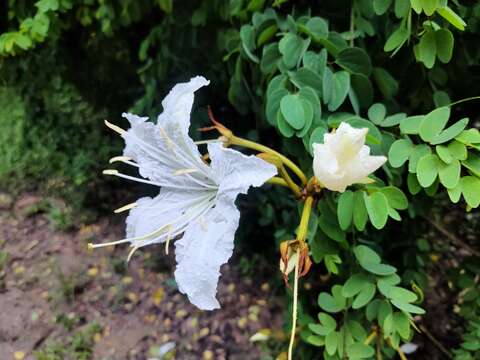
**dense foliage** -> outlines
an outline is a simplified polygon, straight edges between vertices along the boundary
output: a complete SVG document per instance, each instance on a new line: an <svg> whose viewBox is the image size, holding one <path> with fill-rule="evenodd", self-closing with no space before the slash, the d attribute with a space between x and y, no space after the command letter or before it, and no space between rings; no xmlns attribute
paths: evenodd
<svg viewBox="0 0 480 360"><path fill-rule="evenodd" d="M342 122L369 129L367 141L374 154L388 156L389 160L373 184L355 186L341 194L325 191L314 210L309 226L308 243L315 265L309 274L312 288L301 295L299 357L311 358L320 352L325 359L393 358L402 343L412 341L415 331L414 315L425 313L421 304L428 287L429 250L433 245L426 240L423 224L432 213L443 215L450 207L469 212L480 205L480 140L474 102L451 103L480 93L478 35L480 28L480 5L465 1L429 0L277 1L253 0L153 1L42 0L35 2L8 0L2 10L0 44L2 86L0 90L0 184L5 187L39 188L59 192L79 206L108 192L106 184L98 180L98 174L116 145L102 128L102 121L132 107L137 113L153 115L159 111L159 100L172 82L200 73L212 80L211 97L216 114L234 131L276 147L296 159L311 176L312 143L322 143L324 134ZM478 307L478 268L473 260L459 261L451 279L461 291L462 304L459 314L468 319L463 340L453 352L456 359L477 359L480 348L480 313ZM284 191L271 189L271 193L254 197L262 210L258 224L273 230L276 242L295 238L298 215ZM196 113L199 125L205 121L205 110Z"/></svg>

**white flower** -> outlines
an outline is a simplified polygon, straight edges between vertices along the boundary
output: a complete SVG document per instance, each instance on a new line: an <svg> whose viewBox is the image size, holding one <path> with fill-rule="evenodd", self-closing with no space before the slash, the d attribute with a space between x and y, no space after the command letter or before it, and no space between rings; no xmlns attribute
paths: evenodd
<svg viewBox="0 0 480 360"><path fill-rule="evenodd" d="M125 131L111 124L106 124L121 134L125 141L124 156L113 158L112 161L121 161L137 167L142 178L125 175L115 170L105 170L109 174L162 187L159 193L155 198L145 197L118 210L131 210L127 219L127 238L112 243L93 245L94 247L129 242L133 248L129 256L138 248L150 244L167 242L183 236L175 242L177 266L175 277L180 291L188 296L190 301L198 307L207 310L219 308L219 304L215 296L221 265L227 262L233 252L234 236L239 220L239 212L234 203L238 194L247 192L250 186L260 186L278 172L274 166L254 156L246 156L235 150L224 148L221 142L216 141L208 143L208 152L211 161L209 165L203 161L197 146L189 136L190 116L195 91L209 83L204 77L196 77L185 83L177 84L162 102L164 110L158 117L156 125L133 114L122 114L130 121L131 129Z"/></svg>
<svg viewBox="0 0 480 360"><path fill-rule="evenodd" d="M352 127L347 123L342 122L336 131L324 135L324 144L313 143L314 158L313 163L314 174L323 187L333 191L344 192L347 186L357 183L362 183L369 182L367 177L386 162L386 157L382 156L371 156L369 147L365 145L365 140L368 128L357 129Z"/></svg>

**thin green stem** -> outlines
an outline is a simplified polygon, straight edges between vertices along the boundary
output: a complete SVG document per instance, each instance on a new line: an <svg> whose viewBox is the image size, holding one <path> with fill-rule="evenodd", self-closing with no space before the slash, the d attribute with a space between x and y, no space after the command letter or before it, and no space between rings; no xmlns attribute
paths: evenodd
<svg viewBox="0 0 480 360"><path fill-rule="evenodd" d="M451 107L453 106L461 103L470 101L480 99L480 96L475 96L473 97L472 97L461 99L450 104L447 106Z"/></svg>
<svg viewBox="0 0 480 360"><path fill-rule="evenodd" d="M245 139L235 136L230 136L229 140L231 144L241 146L270 154L276 155L282 162L296 174L301 181L302 185L306 185L307 181L306 175L303 172L295 163L282 154L264 145Z"/></svg>

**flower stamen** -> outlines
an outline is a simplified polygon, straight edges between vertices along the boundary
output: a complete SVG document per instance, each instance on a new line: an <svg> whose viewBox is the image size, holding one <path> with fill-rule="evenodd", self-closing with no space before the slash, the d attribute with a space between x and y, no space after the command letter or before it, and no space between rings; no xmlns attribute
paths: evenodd
<svg viewBox="0 0 480 360"><path fill-rule="evenodd" d="M123 129L118 126L111 123L106 120L104 120L104 122L107 127L121 135L125 134L127 131Z"/></svg>
<svg viewBox="0 0 480 360"><path fill-rule="evenodd" d="M132 203L131 203L121 207L114 210L114 213L119 213L130 210L131 209L136 207L138 203L134 202Z"/></svg>

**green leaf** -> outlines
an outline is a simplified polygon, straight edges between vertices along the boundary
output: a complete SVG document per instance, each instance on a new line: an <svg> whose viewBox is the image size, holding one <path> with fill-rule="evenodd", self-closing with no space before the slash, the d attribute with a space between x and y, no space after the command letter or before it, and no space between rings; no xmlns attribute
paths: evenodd
<svg viewBox="0 0 480 360"><path fill-rule="evenodd" d="M312 145L315 143L323 144L324 139L324 135L329 132L328 131L327 127L323 125L319 126L313 130L310 136L309 143L309 151L312 155L313 153Z"/></svg>
<svg viewBox="0 0 480 360"><path fill-rule="evenodd" d="M447 6L444 7L435 9L437 10L435 11L440 15L456 28L461 31L465 30L466 25L465 21L452 10Z"/></svg>
<svg viewBox="0 0 480 360"><path fill-rule="evenodd" d="M322 231L330 238L338 242L343 242L346 240L346 236L345 232L341 230L339 226L328 218L325 214L323 214L319 217L318 222L319 226Z"/></svg>
<svg viewBox="0 0 480 360"><path fill-rule="evenodd" d="M447 147L453 158L457 159L458 160L465 160L467 157L467 150L465 145L460 142L456 141L455 141L448 143Z"/></svg>
<svg viewBox="0 0 480 360"><path fill-rule="evenodd" d="M435 149L437 154L442 161L447 164L451 163L453 159L453 157L449 150L447 146L439 145L437 145Z"/></svg>
<svg viewBox="0 0 480 360"><path fill-rule="evenodd" d="M339 52L336 58L336 63L341 67L353 74L359 73L368 76L372 73L372 66L370 58L367 53L363 49L355 47L350 47L344 49Z"/></svg>
<svg viewBox="0 0 480 360"><path fill-rule="evenodd" d="M410 1L408 0L395 0L395 4L394 8L395 16L399 19L407 17L408 13L408 12L410 9Z"/></svg>
<svg viewBox="0 0 480 360"><path fill-rule="evenodd" d="M361 359L370 358L374 356L375 355L375 351L373 347L368 345L366 345L360 342L356 342L354 343L349 345L347 349L347 353L350 359Z"/></svg>
<svg viewBox="0 0 480 360"><path fill-rule="evenodd" d="M454 138L462 132L467 125L469 121L468 117L460 120L451 126L432 138L430 142L433 145L435 145L447 142Z"/></svg>
<svg viewBox="0 0 480 360"><path fill-rule="evenodd" d="M359 262L360 264L365 263L380 263L381 259L379 255L373 250L369 247L364 245L359 245L354 248L354 254L356 258Z"/></svg>
<svg viewBox="0 0 480 360"><path fill-rule="evenodd" d="M361 266L367 271L377 275L384 276L391 275L395 273L396 272L396 268L392 266L386 264L376 263L372 263L364 262L366 263L361 263Z"/></svg>
<svg viewBox="0 0 480 360"><path fill-rule="evenodd" d="M378 125L385 119L386 113L386 109L384 105L380 103L374 103L368 110L368 117L374 124Z"/></svg>
<svg viewBox="0 0 480 360"><path fill-rule="evenodd" d="M350 74L345 71L338 71L333 74L331 85L331 95L330 99L328 103L328 110L333 111L337 110L343 103L348 94L348 90L350 89Z"/></svg>
<svg viewBox="0 0 480 360"><path fill-rule="evenodd" d="M407 177L407 185L408 189L412 195L415 195L421 191L421 186L418 182L416 175L409 173Z"/></svg>
<svg viewBox="0 0 480 360"><path fill-rule="evenodd" d="M441 163L437 155L429 154L430 155L425 155L418 161L417 168L417 172L416 170L418 180L421 186L425 188L433 184L438 174Z"/></svg>
<svg viewBox="0 0 480 360"><path fill-rule="evenodd" d="M384 119L380 125L382 127L390 127L398 125L402 120L406 118L406 114L404 113L399 113L392 115L388 116Z"/></svg>
<svg viewBox="0 0 480 360"><path fill-rule="evenodd" d="M403 339L407 339L410 337L411 331L410 321L407 315L402 312L395 312L393 316L393 321L395 330L398 332Z"/></svg>
<svg viewBox="0 0 480 360"><path fill-rule="evenodd" d="M417 301L417 295L413 292L398 286L392 286L389 291L388 293L388 297L394 300L397 300L406 303L411 303Z"/></svg>
<svg viewBox="0 0 480 360"><path fill-rule="evenodd" d="M404 139L399 139L394 142L391 146L389 150L388 157L390 163L392 167L396 168L400 167L407 161L414 149L413 145L410 140Z"/></svg>
<svg viewBox="0 0 480 360"><path fill-rule="evenodd" d="M347 280L343 286L342 291L342 295L347 298L353 297L361 291L363 287L369 284L371 284L370 283L369 279L365 276L357 273L353 275Z"/></svg>
<svg viewBox="0 0 480 360"><path fill-rule="evenodd" d="M433 67L437 53L435 36L435 32L432 30L428 30L430 31L426 31L420 39L418 46L418 60L420 61L429 69L433 68Z"/></svg>
<svg viewBox="0 0 480 360"><path fill-rule="evenodd" d="M331 332L326 336L325 341L325 349L327 353L331 356L333 356L336 352L339 338L339 334L336 332Z"/></svg>
<svg viewBox="0 0 480 360"><path fill-rule="evenodd" d="M467 160L466 161L462 161L462 165L468 169L472 174L478 177L480 177L480 157L472 153L470 153Z"/></svg>
<svg viewBox="0 0 480 360"><path fill-rule="evenodd" d="M277 127L280 133L284 136L288 138L293 136L295 133L295 128L291 127L282 114L280 110L278 111L277 112Z"/></svg>
<svg viewBox="0 0 480 360"><path fill-rule="evenodd" d="M336 313L341 311L345 308L346 304L346 299L341 295L342 287L338 285L334 285L332 289L333 296L327 293L323 292L319 294L318 301L318 305L324 310L330 313Z"/></svg>
<svg viewBox="0 0 480 360"><path fill-rule="evenodd" d="M420 0L423 9L426 15L429 16L433 15L433 14L439 5L439 0Z"/></svg>
<svg viewBox="0 0 480 360"><path fill-rule="evenodd" d="M402 24L400 24L398 28L393 32L391 34L388 38L384 46L384 50L385 52L389 52L398 49L403 46L404 43L409 39L410 35L410 31Z"/></svg>
<svg viewBox="0 0 480 360"><path fill-rule="evenodd" d="M352 221L353 215L353 197L354 193L347 190L339 196L338 202L337 213L339 224L341 229L344 230L348 229Z"/></svg>
<svg viewBox="0 0 480 360"><path fill-rule="evenodd" d="M318 316L320 322L324 327L327 332L328 333L336 329L337 325L336 320L331 316L325 313L319 313Z"/></svg>
<svg viewBox="0 0 480 360"><path fill-rule="evenodd" d="M374 68L373 72L374 78L381 92L386 99L391 99L397 94L399 85L397 81L383 68Z"/></svg>
<svg viewBox="0 0 480 360"><path fill-rule="evenodd" d="M348 72L344 71L339 71L334 73L332 78L331 87L331 96L328 103L328 110L332 112L336 110L341 106L348 94L350 87L350 76ZM325 88L325 85L322 87Z"/></svg>
<svg viewBox="0 0 480 360"><path fill-rule="evenodd" d="M281 55L278 49L278 43L270 44L263 47L262 56L260 63L260 69L263 74L267 75L273 73L277 70L277 64L281 57Z"/></svg>
<svg viewBox="0 0 480 360"><path fill-rule="evenodd" d="M428 145L422 144L415 146L409 160L409 169L408 169L410 173L415 173L417 172L417 168L418 162L422 157L431 153L431 149Z"/></svg>
<svg viewBox="0 0 480 360"><path fill-rule="evenodd" d="M362 74L352 74L351 77L351 87L357 96L359 102L361 107L367 107L372 103L373 99L373 89L372 84L368 77Z"/></svg>
<svg viewBox="0 0 480 360"><path fill-rule="evenodd" d="M242 45L242 49L246 52L245 53L251 61L258 64L260 61L257 56L253 54L253 50L254 51L256 47L255 40L255 31L252 25L243 25L240 30L240 37Z"/></svg>
<svg viewBox="0 0 480 360"><path fill-rule="evenodd" d="M401 120L400 125L400 130L402 134L415 135L419 133L420 124L422 123L425 117L426 116L420 115L419 116L415 116L404 118L406 119Z"/></svg>
<svg viewBox="0 0 480 360"><path fill-rule="evenodd" d="M279 50L283 57L283 60L287 68L292 68L298 65L303 55L307 49L310 43L310 39L306 40L295 34L291 33L287 33L279 42Z"/></svg>
<svg viewBox="0 0 480 360"><path fill-rule="evenodd" d="M466 145L470 145L480 143L480 133L478 129L474 128L462 131L459 135L455 137L456 140Z"/></svg>
<svg viewBox="0 0 480 360"><path fill-rule="evenodd" d="M327 52L324 48L318 53L311 51L305 52L302 60L304 67L308 69L321 76L323 76L323 73L327 65Z"/></svg>
<svg viewBox="0 0 480 360"><path fill-rule="evenodd" d="M260 47L274 37L274 36L277 32L278 28L276 25L270 25L270 26L264 29L260 34L257 39L257 47Z"/></svg>
<svg viewBox="0 0 480 360"><path fill-rule="evenodd" d="M457 160L453 160L450 164L446 164L442 162L440 162L439 178L442 185L443 185L447 188L455 188L459 182L461 169L460 162Z"/></svg>
<svg viewBox="0 0 480 360"><path fill-rule="evenodd" d="M397 300L391 300L391 303L396 307L399 309L409 313L416 314L420 314L420 315L425 313L425 311L421 308L417 306L407 303L402 302Z"/></svg>
<svg viewBox="0 0 480 360"><path fill-rule="evenodd" d="M309 35L313 36L316 39L327 39L329 34L328 27L328 23L323 19L319 17L312 17L306 22L305 26L308 31Z"/></svg>
<svg viewBox="0 0 480 360"><path fill-rule="evenodd" d="M40 11L44 13L50 11L57 11L59 8L59 0L41 0L37 2L36 1L35 5L39 10Z"/></svg>
<svg viewBox="0 0 480 360"><path fill-rule="evenodd" d="M380 191L386 196L388 203L391 207L395 209L404 210L408 208L408 200L404 193L398 188L393 186L388 186L386 187L380 188Z"/></svg>
<svg viewBox="0 0 480 360"><path fill-rule="evenodd" d="M461 178L461 183L462 193L467 203L470 207L475 208L480 205L480 180L478 177L470 176L466 176Z"/></svg>
<svg viewBox="0 0 480 360"><path fill-rule="evenodd" d="M307 68L303 67L298 70L294 72L289 72L289 76L291 81L297 88L301 89L307 86L313 89L320 95L322 94L322 78L317 74Z"/></svg>
<svg viewBox="0 0 480 360"><path fill-rule="evenodd" d="M392 0L373 0L373 7L376 15L383 15L388 9L391 6Z"/></svg>
<svg viewBox="0 0 480 360"><path fill-rule="evenodd" d="M355 298L352 304L352 308L354 309L358 309L364 306L373 299L374 296L376 291L376 287L373 283L368 283L364 285L364 286Z"/></svg>
<svg viewBox="0 0 480 360"><path fill-rule="evenodd" d="M304 108L301 99L299 95L294 95L290 94L283 97L280 102L280 109L283 116L289 125L293 128L298 130L303 128L305 126L306 120Z"/></svg>
<svg viewBox="0 0 480 360"><path fill-rule="evenodd" d="M276 126L278 120L277 115L279 112L281 99L288 94L287 90L283 88L279 88L271 93L271 94L267 99L266 110L265 110L267 121L272 125Z"/></svg>
<svg viewBox="0 0 480 360"><path fill-rule="evenodd" d="M419 127L419 133L422 140L430 142L432 140L442 131L447 123L450 116L450 107L445 106L434 110L425 116Z"/></svg>
<svg viewBox="0 0 480 360"><path fill-rule="evenodd" d="M453 52L454 43L454 39L453 34L446 28L435 31L435 35L437 54L438 59L443 63L447 63L451 60Z"/></svg>
<svg viewBox="0 0 480 360"><path fill-rule="evenodd" d="M368 219L368 215L363 194L363 191L355 191L353 199L353 209L354 207L353 216L353 221L356 228L360 231L364 230Z"/></svg>
<svg viewBox="0 0 480 360"><path fill-rule="evenodd" d="M388 215L388 202L386 196L382 193L377 191L370 195L364 195L365 200L365 204L367 211L368 215L373 226L377 229L382 229L385 225L387 221Z"/></svg>

